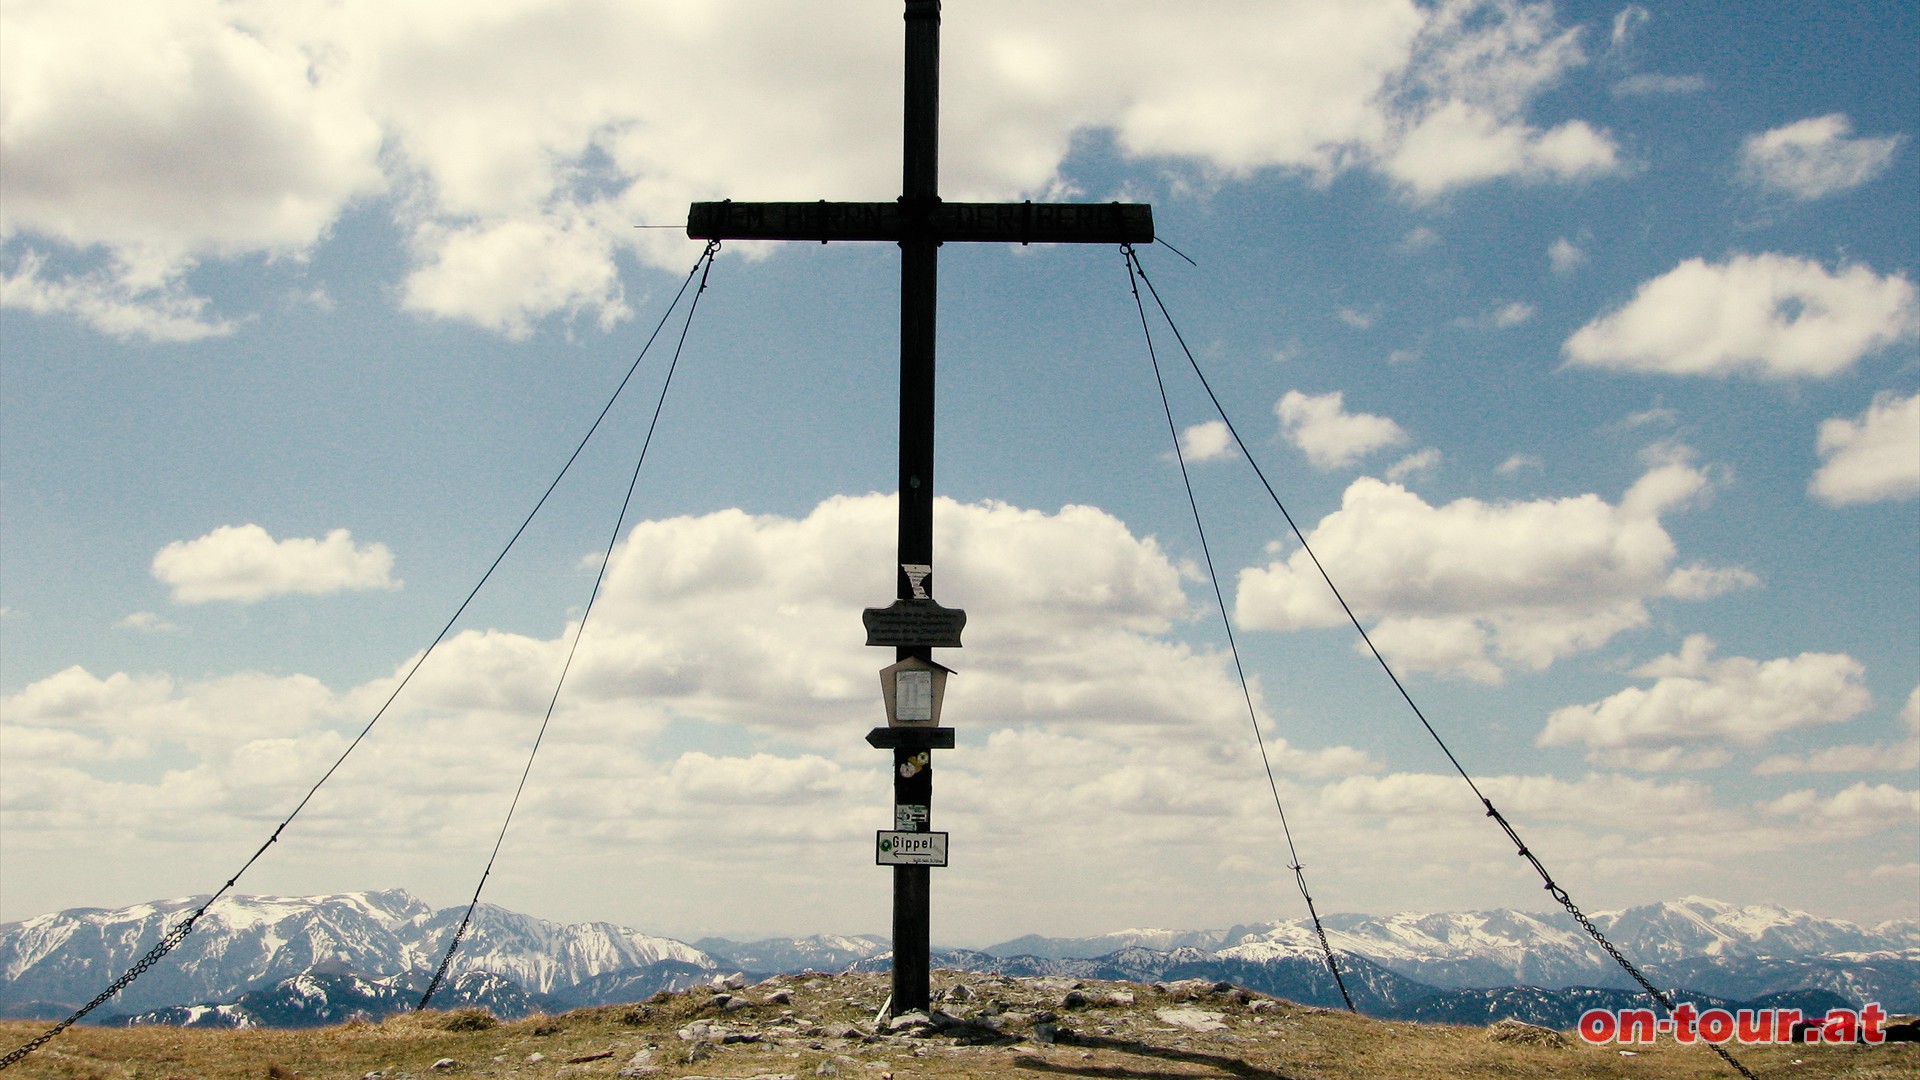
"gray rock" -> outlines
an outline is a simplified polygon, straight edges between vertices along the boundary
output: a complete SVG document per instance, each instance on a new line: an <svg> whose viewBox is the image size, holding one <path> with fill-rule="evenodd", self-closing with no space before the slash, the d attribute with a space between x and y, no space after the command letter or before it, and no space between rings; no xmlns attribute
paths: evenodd
<svg viewBox="0 0 1920 1080"><path fill-rule="evenodd" d="M1523 1022L1516 1019L1506 1018L1495 1022L1488 1027L1486 1038L1491 1042L1564 1048L1570 1044L1564 1035L1552 1029Z"/></svg>
<svg viewBox="0 0 1920 1080"><path fill-rule="evenodd" d="M433 1063L431 1067L432 1070L441 1071L451 1070L457 1067L458 1063L455 1059L449 1058L442 1058Z"/></svg>
<svg viewBox="0 0 1920 1080"><path fill-rule="evenodd" d="M1223 1014L1198 1009L1184 1008L1182 1009L1157 1009L1154 1015L1162 1021L1175 1026L1201 1032L1224 1030L1227 1026L1223 1021Z"/></svg>

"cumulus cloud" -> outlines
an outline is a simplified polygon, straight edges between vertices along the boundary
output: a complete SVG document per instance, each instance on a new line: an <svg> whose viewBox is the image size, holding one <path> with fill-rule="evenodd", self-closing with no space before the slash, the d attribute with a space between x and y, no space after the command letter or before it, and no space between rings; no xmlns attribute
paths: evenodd
<svg viewBox="0 0 1920 1080"><path fill-rule="evenodd" d="M1188 461L1204 461L1224 459L1234 455L1231 433L1224 422L1215 420L1192 426L1182 432L1180 438L1182 451Z"/></svg>
<svg viewBox="0 0 1920 1080"><path fill-rule="evenodd" d="M1628 304L1581 327L1562 346L1570 364L1673 375L1750 375L1762 378L1827 377L1848 370L1858 359L1920 330L1920 304L1914 285L1901 274L1879 275L1863 265L1845 265L1831 272L1814 262L1782 254L1737 255L1720 264L1690 258L1664 275L1642 284Z"/></svg>
<svg viewBox="0 0 1920 1080"><path fill-rule="evenodd" d="M1439 466L1443 455L1438 449L1429 447L1409 455L1394 463L1387 471L1388 480L1395 482L1402 482L1408 478L1430 472Z"/></svg>
<svg viewBox="0 0 1920 1080"><path fill-rule="evenodd" d="M1347 487L1341 506L1312 529L1307 540L1388 657L1401 666L1499 683L1510 670L1539 670L1566 656L1593 649L1649 620L1647 602L1656 598L1694 599L1754 582L1743 569L1675 565L1678 550L1660 520L1707 490L1707 475L1677 461L1652 468L1613 505L1593 494L1567 498L1491 503L1469 498L1434 507L1399 485L1364 476ZM1251 629L1292 630L1343 625L1346 617L1302 548L1282 559L1240 572L1236 596L1236 620Z"/></svg>
<svg viewBox="0 0 1920 1080"><path fill-rule="evenodd" d="M629 314L617 269L624 258L680 269L689 260L684 240L631 225L680 221L690 200L715 197L888 199L896 194L898 123L899 23L850 0L772 6L729 0L622 5L536 0L507 7L353 0L320 8L256 3L22 0L0 15L0 93L7 187L0 233L106 261L68 275L21 274L0 300L33 311L66 313L108 332L170 341L232 329L183 283L194 263L243 256L306 257L349 208L377 200L406 237L410 267L399 296L410 309L522 336L551 316L614 323ZM945 11L942 178L949 198L1012 197L1054 190L1075 134L1102 129L1130 156L1185 159L1228 177L1281 168L1322 180L1354 169L1380 170L1420 198L1503 177L1546 180L1586 177L1618 168L1612 137L1577 119L1542 128L1527 118L1533 101L1586 61L1575 32L1557 25L1550 5L1509 0L1310 0L1289 4L1167 5L1138 0L1107 4L1093 33L1078 9L994 1Z"/></svg>
<svg viewBox="0 0 1920 1080"><path fill-rule="evenodd" d="M1554 273L1562 275L1569 274L1585 263L1588 258L1586 252L1573 242L1564 237L1559 237L1549 246L1548 253L1549 265Z"/></svg>
<svg viewBox="0 0 1920 1080"><path fill-rule="evenodd" d="M401 583L391 578L393 555L383 544L355 545L348 529L334 529L323 538L292 538L277 542L260 525L222 526L199 539L169 543L153 557L152 576L171 587L175 603L195 604L218 600L252 603L275 596L296 593L318 595L350 590L399 588Z"/></svg>
<svg viewBox="0 0 1920 1080"><path fill-rule="evenodd" d="M1864 667L1842 654L1807 653L1763 662L1741 657L1714 660L1712 640L1693 634L1677 653L1647 663L1633 673L1656 681L1648 688L1631 687L1596 703L1563 707L1552 713L1536 742L1541 746L1586 745L1591 761L1647 769L1719 766L1730 760L1732 747L1761 747L1783 732L1832 725L1851 719L1867 709L1872 699L1862 683Z"/></svg>
<svg viewBox="0 0 1920 1080"><path fill-rule="evenodd" d="M648 889L652 925L763 919L766 875L822 897L807 919L866 926L862 903L884 904L884 886L850 899L843 881L870 869L872 829L888 818L885 763L858 736L883 718L876 673L892 652L865 648L858 609L890 598L894 498L833 498L800 518L723 512L639 523L622 539L535 769L501 868L568 875L614 899L595 861L621 851L619 883L656 873L701 886ZM1197 614L1182 590L1183 570L1154 544L1098 510L1070 506L1053 513L941 500L936 509L943 548L934 594L971 615L947 707L973 742L939 760L941 826L971 838L969 869L1015 894L1085 870L1115 881L1112 904L1165 881L1170 865L1205 875L1222 821L1267 844L1279 831L1241 696L1224 654L1181 644L1173 632ZM344 750L347 739L387 698L405 661L386 677L337 693L309 678L250 675L203 681L68 669L0 702L0 787L13 868L78 828L109 847L109 836L203 846L241 848ZM540 720L576 624L547 637L476 628L456 635L429 659L365 744L327 784L272 860L316 866L349 857L356 873L453 888L477 869ZM1379 769L1368 753L1346 746L1298 746L1269 727L1267 747L1284 795L1307 800L1302 785ZM764 837L767 855L746 865L715 838ZM1031 843L1042 834L1065 852L1036 868Z"/></svg>
<svg viewBox="0 0 1920 1080"><path fill-rule="evenodd" d="M71 316L99 333L125 340L140 339L156 342L183 343L232 334L237 324L232 320L210 316L207 299L190 294L179 277L191 266L185 262L161 267L159 274L141 274L122 256L111 266L79 274L49 278L44 272L45 260L38 252L27 250L13 271L0 277L0 305L36 313Z"/></svg>
<svg viewBox="0 0 1920 1080"><path fill-rule="evenodd" d="M1876 395L1869 409L1856 419L1832 418L1820 424L1816 447L1822 462L1809 484L1810 495L1833 506L1910 498L1920 493L1920 393L1903 398L1884 392Z"/></svg>
<svg viewBox="0 0 1920 1080"><path fill-rule="evenodd" d="M8 162L0 236L28 233L79 252L98 247L110 253L104 267L48 280L33 261L8 277L0 303L33 311L67 313L108 334L168 341L192 340L231 331L232 321L206 315L204 300L188 293L182 279L198 258L246 254L295 255L310 249L352 199L381 190L380 126L338 77L339 51L305 50L287 37L269 8L252 13L206 0L161 4L85 0L77 3L12 3L0 17L0 96L8 101L0 146Z"/></svg>
<svg viewBox="0 0 1920 1080"><path fill-rule="evenodd" d="M1482 4L1456 2L1437 5L1416 44L1416 60L1401 84L1409 98L1417 97L1400 118L1398 139L1386 153L1382 169L1416 198L1431 198L1454 188L1508 176L1530 181L1579 179L1614 172L1620 167L1616 144L1608 134L1576 119L1542 131L1524 120L1524 105L1586 60L1575 31L1558 28L1548 7L1513 3Z"/></svg>
<svg viewBox="0 0 1920 1080"><path fill-rule="evenodd" d="M1530 180L1567 179L1616 171L1619 166L1612 138L1581 121L1570 121L1546 132L1505 120L1499 115L1464 102L1450 102L1426 115L1407 133L1386 165L1387 172L1418 196L1431 197L1451 189L1507 176L1519 176Z"/></svg>
<svg viewBox="0 0 1920 1080"><path fill-rule="evenodd" d="M1344 409L1343 392L1337 391L1322 395L1308 395L1292 389L1274 405L1283 436L1304 453L1315 466L1324 469L1345 468L1375 450L1402 445L1408 441L1407 433L1391 419L1367 413L1349 413Z"/></svg>
<svg viewBox="0 0 1920 1080"><path fill-rule="evenodd" d="M1853 138L1850 118L1839 113L1802 120L1749 137L1742 145L1741 163L1744 174L1755 184L1808 201L1856 187L1877 178L1889 167L1902 137Z"/></svg>
<svg viewBox="0 0 1920 1080"><path fill-rule="evenodd" d="M1806 753L1775 755L1760 762L1753 771L1762 775L1802 773L1904 771L1920 769L1920 686L1909 694L1900 716L1906 730L1904 738L1891 743L1847 744L1828 746Z"/></svg>
<svg viewBox="0 0 1920 1080"><path fill-rule="evenodd" d="M1889 784L1871 784L1862 781L1826 798L1811 790L1801 790L1784 795L1766 804L1763 809L1766 813L1803 820L1839 833L1859 835L1881 830L1890 822L1910 821L1920 814L1920 790L1902 789Z"/></svg>

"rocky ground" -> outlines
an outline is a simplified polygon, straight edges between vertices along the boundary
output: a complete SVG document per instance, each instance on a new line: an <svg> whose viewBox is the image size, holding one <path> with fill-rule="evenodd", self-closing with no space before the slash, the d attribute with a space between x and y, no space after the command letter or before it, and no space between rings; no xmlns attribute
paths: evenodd
<svg viewBox="0 0 1920 1080"><path fill-rule="evenodd" d="M502 1024L477 1010L420 1014L319 1030L214 1032L160 1028L71 1030L10 1070L13 1077L101 1080L261 1080L430 1080L437 1077L611 1078L800 1080L821 1077L866 1080L1016 1076L1294 1080L1310 1078L1539 1077L1706 1078L1738 1075L1702 1046L1589 1047L1566 1035L1510 1023L1490 1029L1380 1021L1302 1006L1216 983L1139 984L936 972L934 1012L877 1020L888 989L885 975L787 975L753 986L733 984L657 996L642 1004L602 1007ZM1920 1044L1871 1047L1780 1046L1735 1048L1736 1056L1763 1077L1920 1077ZM38 1034L30 1024L0 1025L8 1047Z"/></svg>

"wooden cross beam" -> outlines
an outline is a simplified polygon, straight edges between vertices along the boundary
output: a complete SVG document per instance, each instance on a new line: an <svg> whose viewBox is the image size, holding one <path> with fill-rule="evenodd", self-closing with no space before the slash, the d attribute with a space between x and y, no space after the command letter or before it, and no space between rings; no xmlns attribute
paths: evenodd
<svg viewBox="0 0 1920 1080"><path fill-rule="evenodd" d="M935 328L938 248L948 242L1146 244L1154 240L1151 208L1139 204L1015 203L943 203L937 193L940 0L905 0L905 75L902 197L894 202L703 202L690 206L688 237L705 240L874 241L898 243L902 252L899 514L895 605L932 605ZM930 1008L930 878L928 865L894 865L892 1014ZM953 747L953 728L875 728L868 743L894 751L895 831L930 832L932 749ZM896 645L898 660L930 660L933 644L956 645L964 613L952 611L951 634L880 641L870 632L870 643Z"/></svg>

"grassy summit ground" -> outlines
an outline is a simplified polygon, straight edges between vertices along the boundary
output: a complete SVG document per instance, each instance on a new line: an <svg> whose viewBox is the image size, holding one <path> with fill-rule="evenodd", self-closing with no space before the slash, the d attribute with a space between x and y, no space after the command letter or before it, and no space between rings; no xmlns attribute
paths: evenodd
<svg viewBox="0 0 1920 1080"><path fill-rule="evenodd" d="M473 1012L429 1013L316 1030L73 1029L8 1071L19 1080L288 1080L427 1080L437 1077L839 1078L843 1080L988 1077L1240 1078L1244 1080L1384 1080L1442 1077L1543 1077L1672 1080L1737 1076L1707 1048L1663 1042L1623 1055L1618 1047L1492 1041L1486 1029L1379 1021L1195 983L1162 986L935 973L941 1029L903 1023L895 1033L873 1023L887 991L885 975L789 976L722 994L707 989L657 996L645 1004L601 1007L507 1023ZM1737 1057L1765 1078L1920 1077L1920 1043L1874 1047L1782 1046L1734 1048ZM44 1025L0 1023L0 1041L9 1048L36 1036Z"/></svg>

